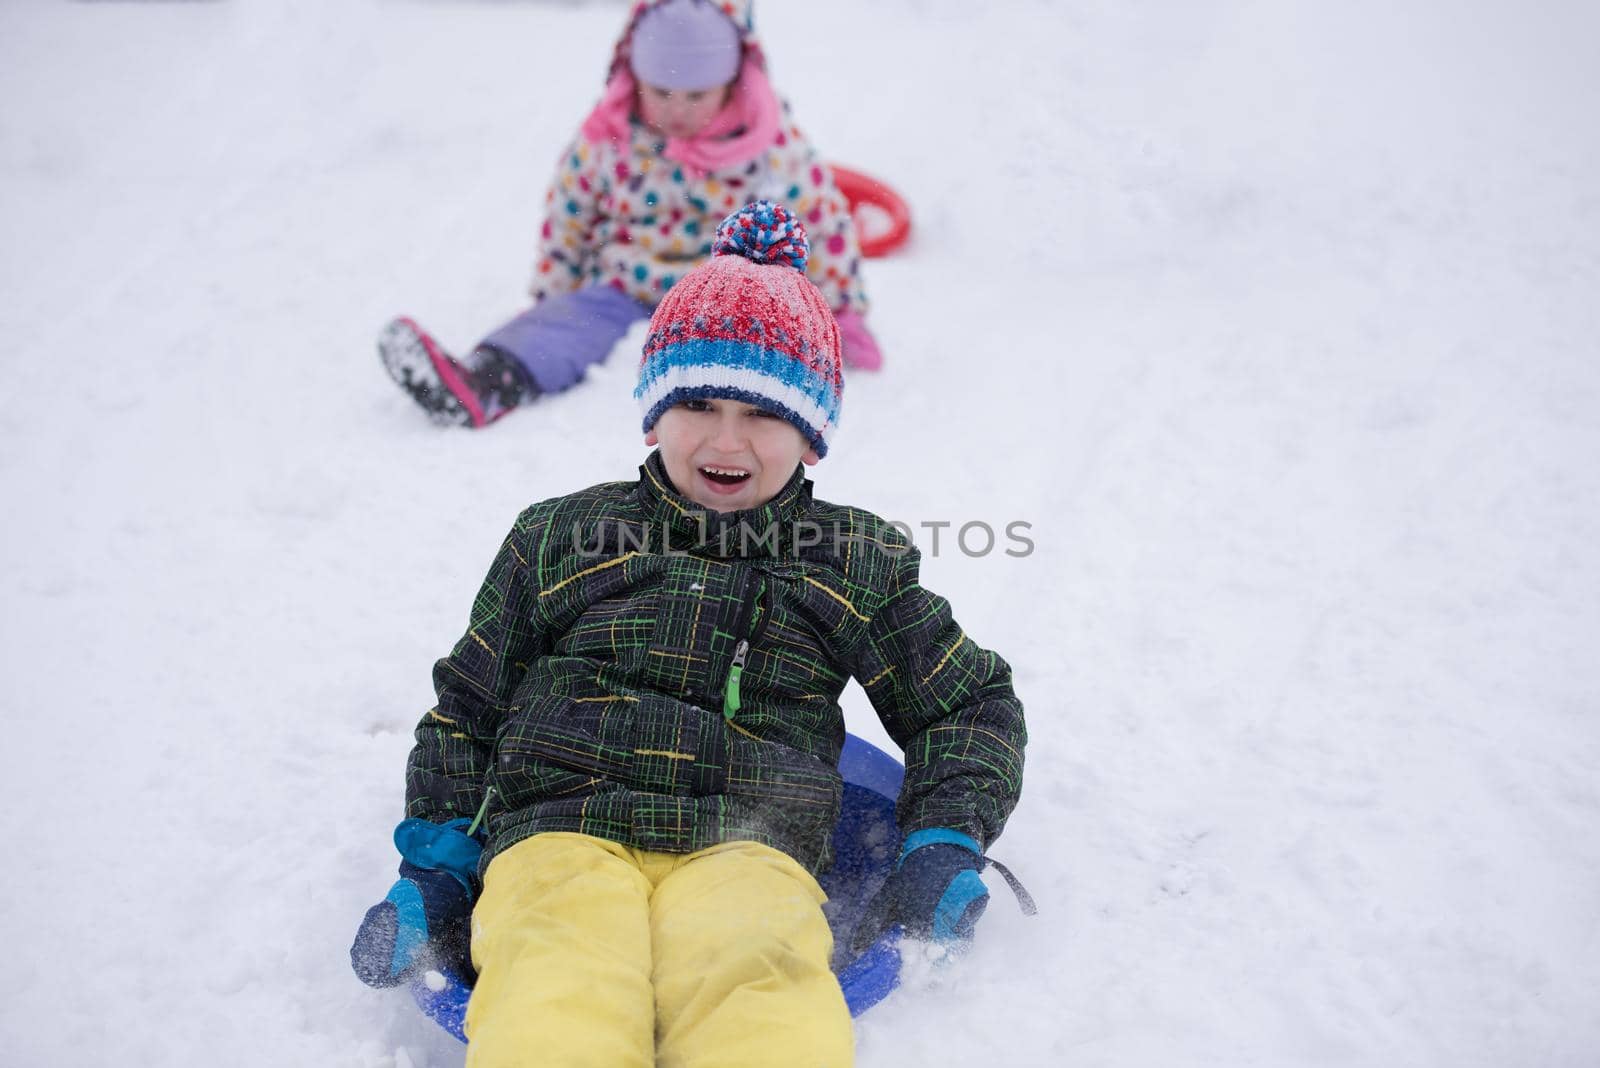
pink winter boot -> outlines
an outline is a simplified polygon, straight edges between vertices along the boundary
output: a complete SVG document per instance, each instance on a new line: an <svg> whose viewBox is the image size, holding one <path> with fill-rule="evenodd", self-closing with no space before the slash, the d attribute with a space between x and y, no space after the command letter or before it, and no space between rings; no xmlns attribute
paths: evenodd
<svg viewBox="0 0 1600 1068"><path fill-rule="evenodd" d="M538 392L518 365L499 350L482 345L474 351L465 363L455 360L410 318L402 317L392 321L383 329L378 342L379 355L388 373L438 425L482 428L533 396Z"/></svg>
<svg viewBox="0 0 1600 1068"><path fill-rule="evenodd" d="M883 356L862 315L852 311L843 311L834 314L840 330L843 363L848 367L874 372L882 368Z"/></svg>

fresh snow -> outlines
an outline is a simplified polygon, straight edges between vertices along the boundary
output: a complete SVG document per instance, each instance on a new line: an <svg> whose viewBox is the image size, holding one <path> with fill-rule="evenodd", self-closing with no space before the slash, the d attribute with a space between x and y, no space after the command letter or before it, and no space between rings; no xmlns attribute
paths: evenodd
<svg viewBox="0 0 1600 1068"><path fill-rule="evenodd" d="M951 597L968 632L1013 663L1032 729L1024 800L996 849L1039 898L1040 916L1024 920L999 881L974 954L955 970L912 964L909 988L859 1022L860 1065L1590 1066L1600 1062L1600 229L1595 7L1577 0L1417 2L767 0L757 13L777 83L828 156L891 180L916 212L913 244L868 270L886 371L851 377L836 451L815 471L820 497L867 506L918 529L928 584ZM637 333L582 387L479 434L434 429L382 375L372 342L390 315L410 312L458 348L519 309L552 162L597 93L624 4L440 0L7 1L0 10L0 324L6 387L0 399L0 639L11 847L0 875L0 1064L454 1066L461 1050L394 993L361 987L345 955L358 918L388 887L409 735L496 545L525 503L631 473L644 454L630 393ZM989 556L964 556L953 535L977 520L1003 534ZM860 690L850 691L852 728L883 740ZM1031 555L1005 556L1010 522L1030 523Z"/></svg>

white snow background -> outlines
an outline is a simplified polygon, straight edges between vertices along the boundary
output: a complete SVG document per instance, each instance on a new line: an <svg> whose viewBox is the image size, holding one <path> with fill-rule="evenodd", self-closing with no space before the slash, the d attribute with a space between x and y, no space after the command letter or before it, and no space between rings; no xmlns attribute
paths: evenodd
<svg viewBox="0 0 1600 1068"><path fill-rule="evenodd" d="M950 597L967 631L1013 663L1032 729L1024 798L998 846L1041 903L1028 921L999 882L972 957L872 1010L857 1027L862 1065L1594 1066L1600 1058L1600 111L1596 8L1587 2L1224 0L1136 4L1098 0L766 0L757 13L776 82L826 156L888 178L914 206L914 243L868 269L886 370L850 377L837 449L814 473L820 494L914 524L1030 521L1033 554L969 556L920 527L927 584ZM391 882L408 738L495 548L525 503L631 473L644 454L630 392L638 334L584 385L478 434L435 430L382 375L372 344L386 318L407 311L461 348L520 307L552 164L600 89L621 3L227 0L159 3L8 0L0 7L0 531L3 790L11 824L0 872L0 1064L452 1066L461 1050L394 993L361 987L346 958L356 922ZM883 739L860 691L850 691L852 728Z"/></svg>

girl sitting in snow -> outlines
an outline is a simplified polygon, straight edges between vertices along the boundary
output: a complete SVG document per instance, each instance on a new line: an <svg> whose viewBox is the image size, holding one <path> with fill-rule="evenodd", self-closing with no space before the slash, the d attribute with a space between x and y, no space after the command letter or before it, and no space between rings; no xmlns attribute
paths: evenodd
<svg viewBox="0 0 1600 1068"><path fill-rule="evenodd" d="M979 871L1020 794L1026 730L1007 664L961 631L947 602L919 584L919 554L893 525L866 511L814 499L805 471L827 453L842 401L840 333L820 291L806 278L806 232L783 208L758 202L729 217L716 234L715 254L668 291L652 315L635 393L651 453L634 481L604 484L532 505L517 519L474 602L467 632L433 672L439 703L419 722L407 770L407 816L396 831L401 878L365 918L351 952L356 972L372 985L392 985L463 952L467 935L478 976L465 1016L470 1068L532 1064L613 1068L849 1065L853 1060L851 1016L830 965L832 939L815 874L827 868L843 790L838 764L846 729L838 699L855 676L906 759L897 820L907 837L872 914L916 936L957 943L969 936L988 899Z"/></svg>
<svg viewBox="0 0 1600 1068"><path fill-rule="evenodd" d="M605 93L564 155L547 202L530 308L493 332L463 359L453 358L410 318L395 319L383 331L378 348L387 371L438 424L482 427L540 394L561 391L579 382L588 366L601 361L635 321L645 319L675 281L708 255L717 221L745 201L764 197L785 203L803 218L815 242L809 273L839 322L846 365L867 369L879 368L882 356L864 321L867 303L859 275L860 254L851 215L826 166L795 126L767 80L764 55L752 31L750 0L654 0L635 4L614 55Z"/></svg>

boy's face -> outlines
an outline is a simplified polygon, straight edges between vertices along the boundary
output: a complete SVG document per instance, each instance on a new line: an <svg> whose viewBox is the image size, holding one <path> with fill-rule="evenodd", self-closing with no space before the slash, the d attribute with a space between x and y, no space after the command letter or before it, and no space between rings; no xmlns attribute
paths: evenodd
<svg viewBox="0 0 1600 1068"><path fill-rule="evenodd" d="M683 139L692 137L705 127L727 102L731 85L705 90L672 90L641 83L638 88L640 117L650 128L671 138Z"/></svg>
<svg viewBox="0 0 1600 1068"><path fill-rule="evenodd" d="M819 458L802 434L787 421L751 404L725 399L691 399L666 410L645 438L646 445L659 446L665 468L675 487L689 500L715 511L727 512L756 507L769 501L784 487L800 462L813 466Z"/></svg>

